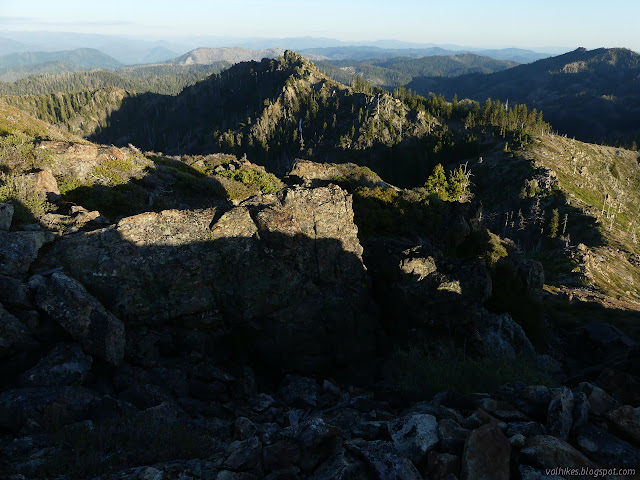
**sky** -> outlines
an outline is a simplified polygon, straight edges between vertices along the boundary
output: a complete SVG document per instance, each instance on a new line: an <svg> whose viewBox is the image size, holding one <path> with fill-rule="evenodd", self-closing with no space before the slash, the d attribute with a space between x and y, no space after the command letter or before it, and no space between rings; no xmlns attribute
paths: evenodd
<svg viewBox="0 0 640 480"><path fill-rule="evenodd" d="M548 46L573 48L624 47L640 52L640 35L637 22L640 17L640 2L633 0L610 0L606 2L591 0L540 0L524 2L516 0L406 0L402 1L354 0L238 0L216 1L208 0L152 1L118 0L99 1L83 0L0 0L0 30L41 31L59 31L152 37L156 39L198 35L244 37L268 37L279 38L303 36L325 37L354 42L392 39L419 43L452 44L479 48L514 47L539 49Z"/></svg>

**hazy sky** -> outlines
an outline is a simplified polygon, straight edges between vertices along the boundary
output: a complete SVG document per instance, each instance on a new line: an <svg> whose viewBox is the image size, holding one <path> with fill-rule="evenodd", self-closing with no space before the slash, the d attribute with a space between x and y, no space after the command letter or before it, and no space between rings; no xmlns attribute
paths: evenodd
<svg viewBox="0 0 640 480"><path fill-rule="evenodd" d="M0 0L0 30L47 30L170 37L189 35L205 35L247 37L323 36L348 41L391 39L422 43L455 44L476 47L536 47L551 46L596 48L601 47L627 47L640 52L640 2L635 0L541 0L524 2L519 0L407 0L403 1L353 0L231 0L225 1L183 0L177 1L95 0Z"/></svg>

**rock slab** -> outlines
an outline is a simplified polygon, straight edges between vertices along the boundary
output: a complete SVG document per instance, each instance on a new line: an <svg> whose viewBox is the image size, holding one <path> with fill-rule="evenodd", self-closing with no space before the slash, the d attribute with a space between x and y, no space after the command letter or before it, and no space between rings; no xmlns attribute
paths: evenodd
<svg viewBox="0 0 640 480"><path fill-rule="evenodd" d="M85 352L100 358L115 365L119 365L123 358L125 345L125 326L121 321L108 311L91 295L87 292L83 285L74 279L60 272L56 272L43 282L37 289L36 300L37 304L61 325L75 340L79 342Z"/></svg>

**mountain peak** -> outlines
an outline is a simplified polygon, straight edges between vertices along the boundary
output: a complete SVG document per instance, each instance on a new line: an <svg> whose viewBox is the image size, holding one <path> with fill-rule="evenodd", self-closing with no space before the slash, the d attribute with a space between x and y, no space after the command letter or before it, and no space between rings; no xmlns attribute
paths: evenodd
<svg viewBox="0 0 640 480"><path fill-rule="evenodd" d="M285 60L290 61L296 62L297 61L304 61L304 58L298 53L292 50L287 50L284 52L284 56Z"/></svg>

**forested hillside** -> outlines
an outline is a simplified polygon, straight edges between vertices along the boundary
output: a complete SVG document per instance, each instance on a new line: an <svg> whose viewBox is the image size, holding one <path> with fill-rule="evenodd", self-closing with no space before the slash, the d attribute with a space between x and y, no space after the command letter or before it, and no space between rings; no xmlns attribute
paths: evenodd
<svg viewBox="0 0 640 480"><path fill-rule="evenodd" d="M75 49L75 50L52 52L30 52L16 53L0 56L0 67L10 67L39 64L50 62L64 62L86 68L94 68L98 67L105 68L116 68L122 65L120 62L96 49L86 48Z"/></svg>
<svg viewBox="0 0 640 480"><path fill-rule="evenodd" d="M357 61L348 59L316 62L319 68L335 80L345 83L349 83L350 76L359 75L375 86L394 87L407 84L415 77L419 76L442 77L454 77L474 73L490 73L500 71L518 65L516 62L496 59L465 53L467 54L426 56L421 58L397 57L386 59L372 59Z"/></svg>
<svg viewBox="0 0 640 480"><path fill-rule="evenodd" d="M77 92L87 90L94 90L107 87L115 87L138 93L150 92L171 95L176 95L186 87L212 74L218 73L231 65L226 62L217 62L207 65L186 65L154 64L122 67L116 70L96 70L76 72L67 72L56 74L33 75L10 83L0 83L0 95L20 95L49 94L65 92Z"/></svg>
<svg viewBox="0 0 640 480"><path fill-rule="evenodd" d="M454 94L483 101L487 98L498 98L504 101L523 103L544 111L547 118L557 131L585 141L619 143L630 147L640 133L639 97L640 87L640 55L627 49L601 49L593 50L579 49L572 52L503 71L486 75L477 74L448 79L432 77L416 78L406 86L424 95L434 92L451 99Z"/></svg>

